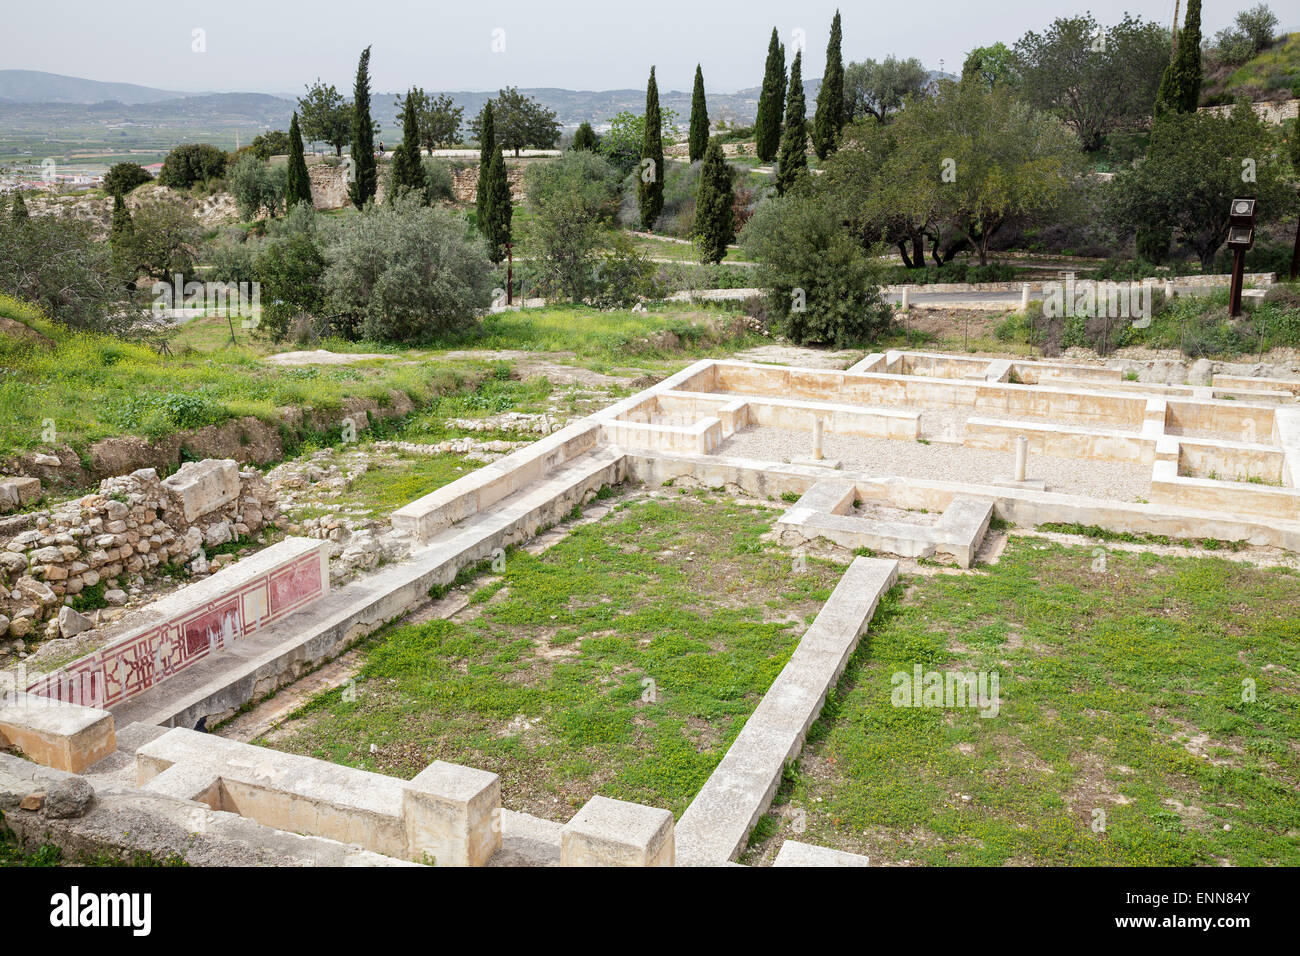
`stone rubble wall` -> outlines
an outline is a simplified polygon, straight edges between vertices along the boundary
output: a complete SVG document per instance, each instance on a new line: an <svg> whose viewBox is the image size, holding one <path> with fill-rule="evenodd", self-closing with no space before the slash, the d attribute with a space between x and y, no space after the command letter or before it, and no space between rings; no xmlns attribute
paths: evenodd
<svg viewBox="0 0 1300 956"><path fill-rule="evenodd" d="M235 559L233 554L223 554L208 563L201 550L257 534L277 521L279 514L274 491L255 470L238 471L235 461L188 463L171 478L161 481L153 468L103 480L96 492L33 514L16 515L0 523L0 664L12 654L25 655L27 640L70 636L93 625L92 621L64 604L87 588L105 584L104 601L118 607L128 599L124 589L129 579L149 577L162 564L188 564L194 574L205 574ZM238 490L206 504L190 505L191 520L181 494L205 471L225 471Z"/></svg>

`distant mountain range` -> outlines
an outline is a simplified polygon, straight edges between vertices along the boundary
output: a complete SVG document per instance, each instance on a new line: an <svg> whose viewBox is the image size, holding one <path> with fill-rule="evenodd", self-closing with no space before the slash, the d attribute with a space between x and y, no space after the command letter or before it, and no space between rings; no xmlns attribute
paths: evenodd
<svg viewBox="0 0 1300 956"><path fill-rule="evenodd" d="M143 121L160 119L170 112L193 117L206 110L228 121L232 115L243 114L250 122L285 127L296 104L294 99L282 94L188 93L25 70L0 70L0 113L14 113L12 107L33 105L69 107L57 111L65 121L81 111L72 108L82 106L88 119L100 118L106 111L121 114L123 119ZM639 114L644 109L645 93L642 89L580 91L555 88L528 88L520 90L554 111L562 125L573 128L584 121L599 125L624 110ZM741 123L752 122L756 112L759 87L728 94L712 93L707 97L711 117ZM496 91L446 91L469 120ZM372 113L385 128L394 128L396 108L392 106L398 94L377 92L372 95ZM689 91L662 91L661 107L677 112L679 122L688 122L691 96ZM811 104L820 85L820 80L805 81L805 92Z"/></svg>
<svg viewBox="0 0 1300 956"><path fill-rule="evenodd" d="M190 94L145 87L133 84L105 82L37 71L0 69L0 100L18 103L53 103L86 105L109 101L130 105L149 104L186 96Z"/></svg>

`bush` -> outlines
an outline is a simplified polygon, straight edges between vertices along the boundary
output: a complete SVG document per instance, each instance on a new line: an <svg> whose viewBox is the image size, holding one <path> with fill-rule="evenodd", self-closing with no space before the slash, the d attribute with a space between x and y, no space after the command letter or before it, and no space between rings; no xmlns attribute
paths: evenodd
<svg viewBox="0 0 1300 956"><path fill-rule="evenodd" d="M432 157L425 157L422 161L422 166L425 182L425 197L428 204L440 201L451 201L455 199L453 175L450 168L445 161Z"/></svg>
<svg viewBox="0 0 1300 956"><path fill-rule="evenodd" d="M342 331L378 341L424 343L467 326L490 303L492 267L481 239L468 233L463 217L447 209L424 207L421 197L405 197L388 206L373 208L348 219L325 251L324 285L328 308L340 317Z"/></svg>
<svg viewBox="0 0 1300 956"><path fill-rule="evenodd" d="M160 184L174 188L185 188L207 180L219 179L224 175L228 155L215 146L200 143L182 145L175 148L165 158L159 177Z"/></svg>
<svg viewBox="0 0 1300 956"><path fill-rule="evenodd" d="M651 297L654 291L655 265L640 255L627 235L620 233L616 236L613 246L595 265L592 283L593 293L590 299L591 304L598 308L621 308L630 306L641 299Z"/></svg>
<svg viewBox="0 0 1300 956"><path fill-rule="evenodd" d="M232 168L229 175L229 185L242 219L250 222L265 210L266 216L275 216L279 210L284 191L287 169L284 165L272 167L250 152L241 156Z"/></svg>

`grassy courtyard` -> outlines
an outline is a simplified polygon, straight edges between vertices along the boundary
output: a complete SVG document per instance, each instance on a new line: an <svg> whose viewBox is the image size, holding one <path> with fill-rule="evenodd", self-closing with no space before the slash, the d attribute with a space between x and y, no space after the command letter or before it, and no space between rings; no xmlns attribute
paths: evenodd
<svg viewBox="0 0 1300 956"><path fill-rule="evenodd" d="M315 698L264 743L277 748L408 778L438 758L500 773L504 806L563 821L595 793L684 811L787 659L844 570L834 563L810 560L804 572L793 574L789 552L762 540L780 510L723 500L708 493L679 491L662 498L625 500L599 522L577 526L569 536L538 556L512 551L503 572L473 590L470 607L454 619L388 628L371 639L353 695L338 689Z"/></svg>
<svg viewBox="0 0 1300 956"><path fill-rule="evenodd" d="M1224 561L1113 552L1100 557L1092 550L1013 538L999 563L975 574L910 577L886 600L769 814L760 825L745 861L763 862L788 838L866 854L874 864L1267 865L1300 863L1300 582L1296 573ZM987 719L974 709L892 706L891 675L922 670L1000 673L1000 709Z"/></svg>

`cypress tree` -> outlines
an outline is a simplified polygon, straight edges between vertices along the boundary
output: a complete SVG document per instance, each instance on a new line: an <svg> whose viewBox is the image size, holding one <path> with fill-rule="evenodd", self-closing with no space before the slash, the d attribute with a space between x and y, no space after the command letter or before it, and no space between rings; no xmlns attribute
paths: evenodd
<svg viewBox="0 0 1300 956"><path fill-rule="evenodd" d="M1178 44L1174 57L1165 69L1158 92L1155 107L1156 116L1172 113L1194 113L1198 107L1202 78L1200 53L1201 35L1201 0L1189 0L1183 30L1178 37Z"/></svg>
<svg viewBox="0 0 1300 956"><path fill-rule="evenodd" d="M393 203L401 196L413 192L424 192L424 178L420 152L418 120L415 107L415 98L412 91L408 91L405 101L403 115L403 140L394 152L392 164L392 190L388 200Z"/></svg>
<svg viewBox="0 0 1300 956"><path fill-rule="evenodd" d="M777 154L780 138L781 114L784 106L785 84L785 72L784 49L780 43L777 31L774 26L770 39L763 81L758 102L755 129L756 154L764 162L770 162Z"/></svg>
<svg viewBox="0 0 1300 956"><path fill-rule="evenodd" d="M844 122L844 70L841 49L841 17L838 9L834 17L827 49L825 70L818 96L812 135L814 148L818 158L824 160L836 147L838 138Z"/></svg>
<svg viewBox="0 0 1300 956"><path fill-rule="evenodd" d="M28 220L29 214L21 192L16 190L10 212L12 221L18 223Z"/></svg>
<svg viewBox="0 0 1300 956"><path fill-rule="evenodd" d="M734 172L725 159L720 140L715 138L710 141L704 154L696 200L695 234L703 263L718 263L726 256L728 244L735 238L735 220L733 182Z"/></svg>
<svg viewBox="0 0 1300 956"><path fill-rule="evenodd" d="M780 153L776 174L776 186L779 194L785 194L800 177L807 174L807 133L805 101L801 75L801 50L795 56L791 69L784 130L780 146Z"/></svg>
<svg viewBox="0 0 1300 956"><path fill-rule="evenodd" d="M128 241L134 233L134 224L129 209L125 204L121 191L114 193L114 206L111 219L110 238L110 244L116 248L121 242Z"/></svg>
<svg viewBox="0 0 1300 956"><path fill-rule="evenodd" d="M360 56L355 80L351 136L351 154L354 176L353 181L349 186L349 194L353 205L359 209L374 199L377 187L377 170L374 152L374 130L370 110L370 79L369 74L370 46Z"/></svg>
<svg viewBox="0 0 1300 956"><path fill-rule="evenodd" d="M689 161L693 163L703 158L709 142L709 120L706 103L704 83L701 66L697 63L692 100L688 146Z"/></svg>
<svg viewBox="0 0 1300 956"><path fill-rule="evenodd" d="M502 150L497 148L489 162L485 178L480 180L480 187L487 195L484 234L487 240L490 260L499 264L505 257L511 237L512 204L509 183Z"/></svg>
<svg viewBox="0 0 1300 956"><path fill-rule="evenodd" d="M663 200L664 157L662 139L661 118L655 70L652 65L647 88L645 119L638 187L638 205L643 229L651 230L662 212ZM647 159L651 160L650 164L645 163Z"/></svg>
<svg viewBox="0 0 1300 956"><path fill-rule="evenodd" d="M298 115L295 111L292 116L289 133L290 148L285 187L285 203L286 213L292 210L293 206L300 202L312 203L309 177L304 152L304 147L301 135Z"/></svg>
<svg viewBox="0 0 1300 956"><path fill-rule="evenodd" d="M488 227L488 206L490 193L485 182L489 167L496 152L494 114L491 100L488 100L483 109L480 137L479 177L476 192L476 222L480 231L485 237L489 236Z"/></svg>
<svg viewBox="0 0 1300 956"><path fill-rule="evenodd" d="M596 135L590 123L583 121L575 133L571 148L575 150L596 151L598 143Z"/></svg>

